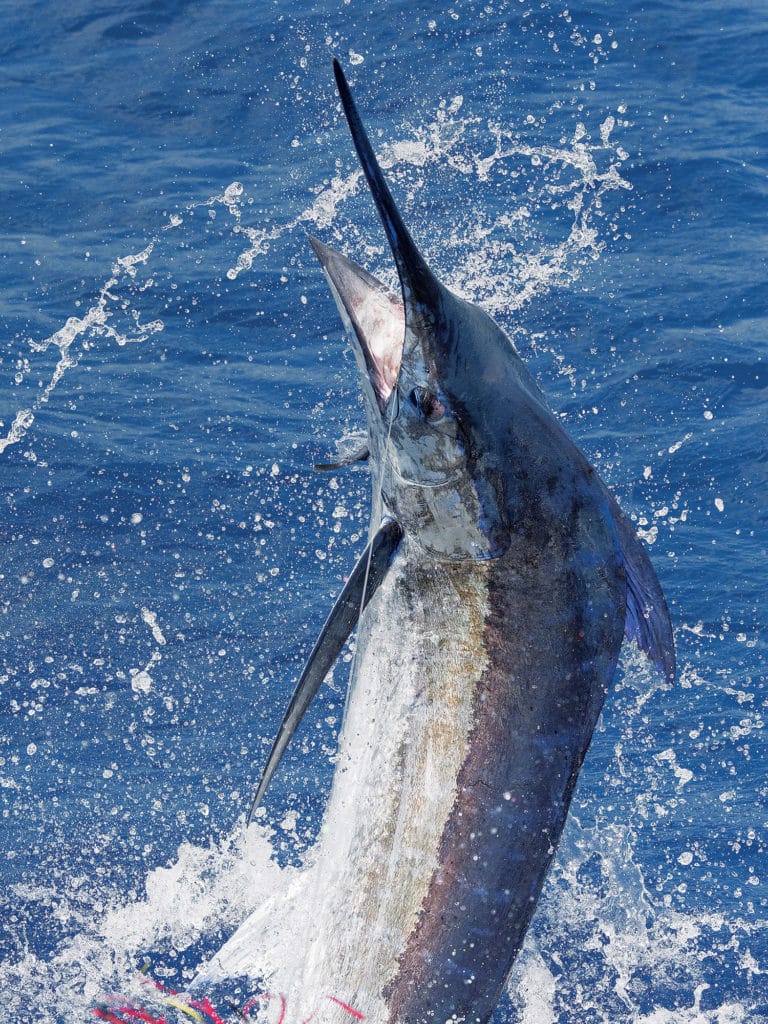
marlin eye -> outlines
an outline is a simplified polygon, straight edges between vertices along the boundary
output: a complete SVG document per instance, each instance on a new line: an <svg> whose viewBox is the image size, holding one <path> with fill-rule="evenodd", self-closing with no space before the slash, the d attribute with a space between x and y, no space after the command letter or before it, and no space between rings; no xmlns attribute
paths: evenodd
<svg viewBox="0 0 768 1024"><path fill-rule="evenodd" d="M436 394L423 387L416 387L412 389L408 397L424 420L432 424L439 422L445 416L446 411L445 407Z"/></svg>

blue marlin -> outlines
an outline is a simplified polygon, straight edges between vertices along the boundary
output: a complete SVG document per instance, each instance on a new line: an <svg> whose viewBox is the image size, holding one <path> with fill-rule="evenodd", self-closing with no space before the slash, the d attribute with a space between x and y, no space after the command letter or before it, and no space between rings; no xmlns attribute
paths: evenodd
<svg viewBox="0 0 768 1024"><path fill-rule="evenodd" d="M372 536L316 643L279 731L257 790L253 815L300 720L351 632L357 627L357 645L337 767L321 834L304 887L290 973L281 994L294 1020L350 1021L350 1015L380 1024L442 1024L448 1020L481 1024L491 1017L525 935L564 825L579 771L613 676L624 636L637 643L669 681L676 674L673 636L665 600L647 554L613 496L552 412L507 335L483 310L451 293L433 274L403 222L366 134L342 69L334 62L336 80L352 139L396 264L401 294L393 295L367 271L316 239L311 239L350 337L360 370L368 425L367 457L373 482ZM218 972L256 974L243 934L234 936L218 957Z"/></svg>

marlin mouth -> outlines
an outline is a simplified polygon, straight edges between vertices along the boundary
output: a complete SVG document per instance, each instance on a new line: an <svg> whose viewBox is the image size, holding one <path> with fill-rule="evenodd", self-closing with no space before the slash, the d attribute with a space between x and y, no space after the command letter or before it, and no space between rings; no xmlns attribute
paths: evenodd
<svg viewBox="0 0 768 1024"><path fill-rule="evenodd" d="M405 309L401 299L387 290L383 284L361 267L310 235L310 243L324 270L340 310L349 324L348 333L358 341L364 367L380 412L384 414L397 383L402 360L405 332Z"/></svg>

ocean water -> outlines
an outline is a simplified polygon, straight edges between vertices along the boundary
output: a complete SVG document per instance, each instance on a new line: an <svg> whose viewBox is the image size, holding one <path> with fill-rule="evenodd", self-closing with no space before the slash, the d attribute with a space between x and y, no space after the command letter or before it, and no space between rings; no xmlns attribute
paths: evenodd
<svg viewBox="0 0 768 1024"><path fill-rule="evenodd" d="M405 217L436 271L450 286L490 310L513 338L552 404L638 526L668 597L678 645L679 678L668 687L628 648L577 786L571 818L496 1021L530 1024L733 1024L768 1021L768 796L766 743L767 354L765 213L768 196L768 7L725 0L567 4L500 2L134 3L33 2L0 8L0 232L0 1021L75 1024L106 994L141 989L141 970L177 989L266 898L286 901L319 825L343 708L348 651L318 698L272 785L265 813L246 835L243 815L288 697L333 598L365 542L370 484L364 468L317 475L311 467L351 443L364 426L355 373L330 296L304 236L309 230L395 285L385 241L360 176L332 82L331 56L340 57Z"/></svg>

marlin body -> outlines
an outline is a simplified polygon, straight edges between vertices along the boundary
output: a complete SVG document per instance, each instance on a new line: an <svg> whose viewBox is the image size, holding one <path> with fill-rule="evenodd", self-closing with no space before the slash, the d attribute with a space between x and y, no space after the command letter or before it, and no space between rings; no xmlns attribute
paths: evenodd
<svg viewBox="0 0 768 1024"><path fill-rule="evenodd" d="M357 649L334 781L320 837L303 880L290 965L269 972L257 963L249 939L257 922L246 922L215 959L211 976L262 975L266 989L281 992L285 1022L366 1020L380 1024L435 1024L489 1021L523 940L564 825L576 779L612 678L623 638L635 639L670 680L675 671L672 633L664 598L645 551L605 485L554 417L507 336L483 311L452 294L435 278L405 227L369 143L340 66L335 64L337 83L356 149L397 265L402 295L393 296L365 270L315 239L311 240L349 333L361 372L368 424L368 456L374 493L371 539L323 629L283 721L254 801L257 807L297 724L351 631L358 627Z"/></svg>

